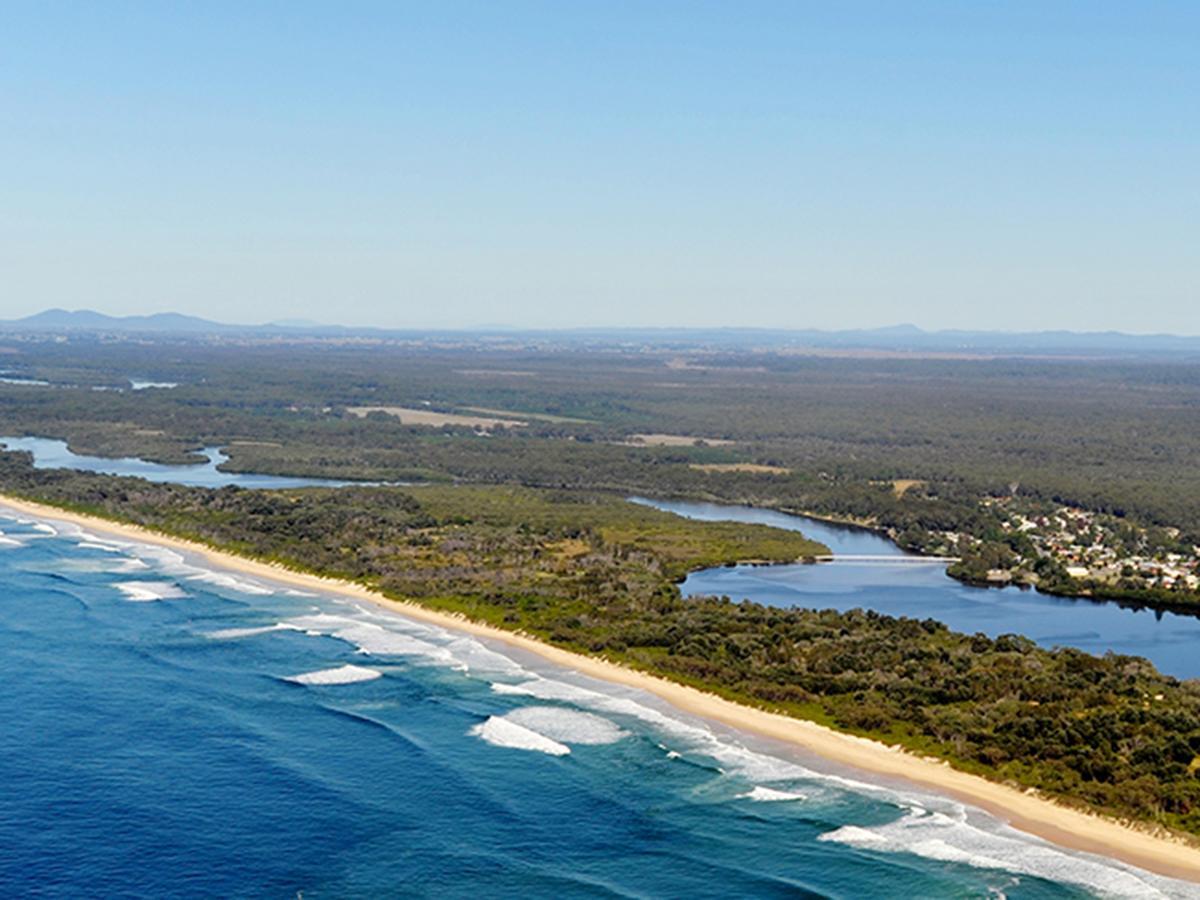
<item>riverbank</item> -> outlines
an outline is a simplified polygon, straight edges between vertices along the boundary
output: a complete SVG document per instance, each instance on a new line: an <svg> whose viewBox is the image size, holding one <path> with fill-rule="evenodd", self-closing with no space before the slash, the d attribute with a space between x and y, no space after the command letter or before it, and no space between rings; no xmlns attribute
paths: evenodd
<svg viewBox="0 0 1200 900"><path fill-rule="evenodd" d="M1072 809L950 768L946 763L920 758L879 743L847 735L804 721L755 709L599 659L563 650L531 638L409 603L391 600L360 585L291 570L125 524L0 495L0 504L23 516L67 522L127 540L164 546L201 556L214 565L272 581L354 597L424 621L505 643L589 676L647 691L684 711L752 733L789 742L821 756L863 770L925 786L984 809L1019 828L1073 849L1106 855L1164 875L1200 881L1200 850L1175 840Z"/></svg>
<svg viewBox="0 0 1200 900"><path fill-rule="evenodd" d="M994 578L970 574L955 563L947 567L945 576L966 586L989 589L1011 587L1033 591L1047 597L1083 601L1099 605L1111 604L1123 608L1169 612L1200 617L1200 603L1194 594L1182 594L1169 590L1120 590L1090 582L1074 587L1060 583L1038 583L1034 580ZM900 544L896 529L883 526L873 519L834 516L803 509L794 509L778 505L755 505L745 502L731 503L706 495L703 499L681 500L677 498L661 499L651 502L655 508L675 510L668 504L688 503L754 510L794 517L849 531L872 535L885 542L900 556L937 559L937 552Z"/></svg>

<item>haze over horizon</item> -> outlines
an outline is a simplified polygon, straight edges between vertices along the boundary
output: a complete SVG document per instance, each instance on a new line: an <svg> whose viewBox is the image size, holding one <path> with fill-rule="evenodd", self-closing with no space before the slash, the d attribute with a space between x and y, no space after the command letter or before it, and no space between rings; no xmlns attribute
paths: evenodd
<svg viewBox="0 0 1200 900"><path fill-rule="evenodd" d="M1200 8L1187 3L917 4L658 3L632 5L511 3L280 5L215 3L190 8L125 4L14 7L7 12L0 75L2 319L60 307L123 315L175 311L237 325L292 319L377 327L661 327L876 328L907 321L926 329L1200 334L1200 183L1193 165L1200 149L1200 76L1193 58Z"/></svg>
<svg viewBox="0 0 1200 900"><path fill-rule="evenodd" d="M774 327L739 324L691 325L626 325L621 323L569 326L522 326L499 322L485 322L455 326L382 326L371 323L349 323L332 320L318 321L304 318L236 321L219 321L173 310L112 316L101 310L52 307L30 315L12 319L0 319L0 327L18 325L22 328L64 328L84 330L104 330L106 322L123 328L133 324L135 332L161 330L198 330L201 323L235 331L262 329L293 329L329 333L412 332L506 333L536 333L603 332L636 334L661 331L664 335L693 333L734 332L810 335L821 334L849 339L859 336L881 346L902 347L908 339L953 339L957 336L1001 340L1025 338L1036 339L1067 335L1079 340L1114 338L1135 341L1158 338L1189 342L1200 340L1200 335L1168 330L1135 332L1110 329L1035 329L1029 330L964 328L926 329L908 322L899 322L843 328L823 328L799 326ZM1144 349L1163 348L1161 344L1143 345Z"/></svg>

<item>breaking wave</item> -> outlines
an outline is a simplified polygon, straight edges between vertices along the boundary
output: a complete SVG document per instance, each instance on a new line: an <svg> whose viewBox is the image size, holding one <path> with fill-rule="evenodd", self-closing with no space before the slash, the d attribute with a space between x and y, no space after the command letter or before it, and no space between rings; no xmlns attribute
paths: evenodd
<svg viewBox="0 0 1200 900"><path fill-rule="evenodd" d="M349 617L324 613L290 619L285 623L310 633L330 636L347 642L364 654L386 656L415 657L461 669L466 667L454 658L448 649L405 633L385 628L375 623Z"/></svg>
<svg viewBox="0 0 1200 900"><path fill-rule="evenodd" d="M873 851L891 853L908 853L938 861L965 864L977 868L1001 870L1082 886L1102 896L1128 898L1165 898L1178 895L1179 882L1172 882L1169 894L1162 886L1167 880L1125 866L1118 862L1068 853L1039 840L1020 834L1008 827L988 831L969 822L965 807L955 804L952 813L933 811L915 805L901 818L888 824L869 827L847 825L821 835L817 839Z"/></svg>
<svg viewBox="0 0 1200 900"><path fill-rule="evenodd" d="M296 629L343 640L365 655L401 658L501 680L489 684L492 692L511 699L528 698L531 704L481 719L468 733L493 746L567 757L574 747L612 745L634 734L651 734L669 758L710 766L721 799L772 803L817 802L867 796L892 808L895 821L869 825L857 814L830 818L819 840L870 853L898 854L1069 883L1103 895L1140 898L1190 896L1188 887L1108 860L1059 849L971 812L950 800L817 771L788 758L758 749L759 745L670 709L643 693L616 685L598 685L565 670L561 678L547 665L541 676L473 637L346 601L326 602L307 616L278 611L281 603L293 603L297 612L310 608L283 596L297 593L280 587L275 589L191 564L173 550L140 544L120 544L78 531L79 547L128 555L112 561L131 570L149 567L174 581L124 581L113 585L130 600L146 602L186 597L179 580L200 582L244 594L279 596L270 606L283 620L270 625L221 629L205 635L218 641ZM367 666L346 664L293 675L287 680L304 685L341 685L380 679L383 673ZM0 533L0 546L21 546L19 537ZM880 820L877 804L868 823Z"/></svg>
<svg viewBox="0 0 1200 900"><path fill-rule="evenodd" d="M382 677L382 673L374 669L349 664L343 666L320 670L293 676L287 679L296 683L306 685L341 685L375 680Z"/></svg>
<svg viewBox="0 0 1200 900"><path fill-rule="evenodd" d="M504 720L521 726L556 741L571 745L603 745L615 743L629 734L611 721L593 714L560 707L532 706L517 709L505 715Z"/></svg>
<svg viewBox="0 0 1200 900"><path fill-rule="evenodd" d="M236 591L243 594L263 596L274 594L274 590L266 587L255 582L226 573L194 567L187 567L197 570L185 576L188 580L201 582L207 584Z"/></svg>
<svg viewBox="0 0 1200 900"><path fill-rule="evenodd" d="M565 756L571 752L569 747L535 731L503 717L493 716L473 727L470 733L495 746L539 752L555 756Z"/></svg>
<svg viewBox="0 0 1200 900"><path fill-rule="evenodd" d="M382 614L347 603L349 614L316 613L287 620L284 624L315 634L330 636L345 641L364 654L402 657L416 662L443 666L463 672L473 671L500 674L527 674L523 668L503 654L490 649L474 638L431 627L390 614Z"/></svg>
<svg viewBox="0 0 1200 900"><path fill-rule="evenodd" d="M163 600L184 598L188 595L173 582L159 582L135 581L118 583L113 585L126 595L126 599L136 602L150 602Z"/></svg>
<svg viewBox="0 0 1200 900"><path fill-rule="evenodd" d="M739 795L739 799L746 799L758 802L783 802L805 800L808 795L798 792L780 790L758 785L749 792Z"/></svg>
<svg viewBox="0 0 1200 900"><path fill-rule="evenodd" d="M629 696L621 696L622 688L613 685L611 693L579 686L555 679L537 676L517 684L494 683L491 690L501 694L530 696L539 699L566 702L602 713L636 720L671 738L685 750L705 755L717 761L730 771L750 781L788 781L807 778L837 781L840 777L822 775L798 763L749 749L730 736L720 736L705 724L686 721L682 714L667 714ZM842 778L846 786L881 792L887 789Z"/></svg>
<svg viewBox="0 0 1200 900"><path fill-rule="evenodd" d="M277 624L266 626L229 628L207 633L207 637L214 640L223 640L243 638L280 631L294 631L299 630L294 626L284 623L275 623Z"/></svg>

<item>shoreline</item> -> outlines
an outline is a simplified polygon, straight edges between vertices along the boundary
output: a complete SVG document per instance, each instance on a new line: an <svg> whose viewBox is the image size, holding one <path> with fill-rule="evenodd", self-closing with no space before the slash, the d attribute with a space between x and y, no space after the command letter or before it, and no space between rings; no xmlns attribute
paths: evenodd
<svg viewBox="0 0 1200 900"><path fill-rule="evenodd" d="M975 579L962 574L951 574L947 564L945 573L948 578L973 588L1002 590L1010 587L1034 592L1046 597L1085 602L1100 606L1111 604L1124 608L1188 615L1200 618L1200 603L1140 597L1135 595L1116 595L1098 594L1089 588L1073 591L1049 590L1037 584L1028 582L993 582ZM724 500L710 499L692 501L686 499L682 502L693 502L749 508L806 519L848 530L865 532L881 538L906 555L923 558L935 555L921 550L911 550L899 544L891 530L871 521L837 517L804 510L793 509L781 506L756 506L746 502L732 503Z"/></svg>
<svg viewBox="0 0 1200 900"><path fill-rule="evenodd" d="M953 798L990 813L1002 822L1065 848L1112 858L1161 875L1200 883L1200 850L1179 840L1083 811L951 767L948 763L915 755L882 743L844 733L807 721L739 704L712 694L599 658L561 649L526 635L475 622L464 617L433 610L413 602L393 600L373 590L348 581L301 572L132 525L0 494L0 512L7 510L38 519L62 522L135 542L153 544L197 555L216 566L269 581L352 597L430 624L498 641L587 676L645 691L686 713L762 737L782 741L839 764L907 782Z"/></svg>

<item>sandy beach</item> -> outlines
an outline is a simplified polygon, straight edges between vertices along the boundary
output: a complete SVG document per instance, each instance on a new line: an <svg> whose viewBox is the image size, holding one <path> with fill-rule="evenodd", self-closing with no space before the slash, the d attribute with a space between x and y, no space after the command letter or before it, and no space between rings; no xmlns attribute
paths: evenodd
<svg viewBox="0 0 1200 900"><path fill-rule="evenodd" d="M353 583L301 573L136 527L0 495L0 511L44 520L64 522L126 540L163 546L203 557L215 566L291 586L335 593L371 602L409 617L505 643L577 672L649 692L688 713L751 733L788 742L827 759L871 773L897 778L957 799L984 810L1015 827L1065 847L1112 857L1162 875L1200 882L1200 849L1149 831L1059 805L1052 801L952 769L946 764L873 741L843 734L816 724L744 706L707 693L596 658L559 649L532 638L429 609L413 603L395 601Z"/></svg>

